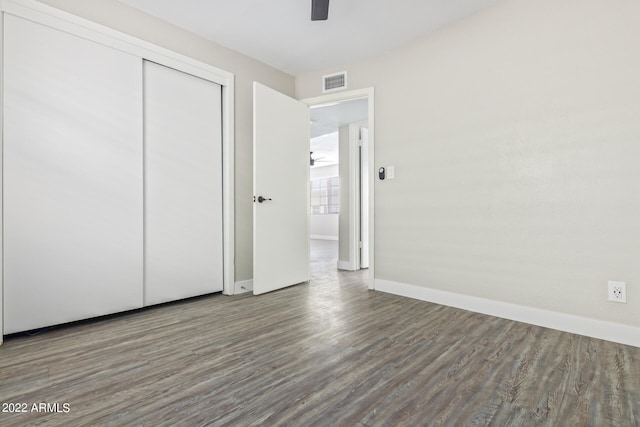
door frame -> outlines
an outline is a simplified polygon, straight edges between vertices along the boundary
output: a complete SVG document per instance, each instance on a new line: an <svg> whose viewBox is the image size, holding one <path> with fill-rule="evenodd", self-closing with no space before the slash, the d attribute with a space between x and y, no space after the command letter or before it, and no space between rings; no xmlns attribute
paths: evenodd
<svg viewBox="0 0 640 427"><path fill-rule="evenodd" d="M363 161L365 151L368 159L368 154L369 142L362 139L363 129L368 129L368 121L350 124L350 142L353 147L353 154L350 160L350 175L353 180L352 188L354 197L350 200L354 208L351 220L354 228L351 232L351 237L353 240L353 253L352 258L354 261L356 271L357 270L369 267L368 257L369 253L368 238L369 224L368 220L369 212L368 198L366 206L363 202L363 184L364 180L363 173ZM366 267L362 267L362 262L365 245L366 241L367 263ZM364 226L363 213L367 214L366 231ZM370 175L368 169L366 175L366 180L368 185ZM365 196L369 197L369 190ZM367 160L367 169L370 167ZM351 173L352 168L355 173Z"/></svg>
<svg viewBox="0 0 640 427"><path fill-rule="evenodd" d="M368 232L369 240L369 265L368 288L372 290L375 289L375 267L374 262L375 258L374 235L374 183L375 185L374 174L375 121L374 112L374 87L368 87L370 88L351 90L302 99L300 101L310 106L319 106L353 100L366 98L368 101L368 114L369 142L369 154L368 159L369 163L369 228ZM350 164L350 174L354 173L352 164ZM356 213L352 213L352 216Z"/></svg>
<svg viewBox="0 0 640 427"><path fill-rule="evenodd" d="M235 162L234 153L234 74L216 67L119 31L109 27L34 0L0 0L0 68L2 57L3 33L2 22L6 13L30 20L110 47L153 62L217 83L222 87L222 165L223 187L223 293L229 295L234 293L235 274L234 259L235 245L234 228L234 214L235 197L234 166ZM0 345L3 337L3 297L0 291ZM3 105L0 105L0 148L2 144L2 119ZM3 103L2 85L0 83L0 104ZM3 277L2 264L0 261L0 281ZM0 204L0 224L2 220L2 208ZM0 203L2 198L2 185L0 185ZM0 260L3 259L2 249L0 245ZM4 238L0 228L0 239Z"/></svg>
<svg viewBox="0 0 640 427"><path fill-rule="evenodd" d="M362 227L361 204L362 199L361 190L361 181L362 175L360 157L361 140L360 133L360 129L368 124L368 121L349 123L349 180L350 184L349 193L349 259L352 271L356 271L361 269L360 244L362 242L361 231Z"/></svg>

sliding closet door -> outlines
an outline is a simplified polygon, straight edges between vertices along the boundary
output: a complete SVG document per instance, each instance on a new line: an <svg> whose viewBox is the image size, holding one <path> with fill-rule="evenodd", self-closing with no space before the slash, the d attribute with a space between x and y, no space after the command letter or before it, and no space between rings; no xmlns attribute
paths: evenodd
<svg viewBox="0 0 640 427"><path fill-rule="evenodd" d="M223 284L222 219L221 86L185 73L150 62L144 62L145 171L145 306L222 290Z"/></svg>
<svg viewBox="0 0 640 427"><path fill-rule="evenodd" d="M4 334L140 307L142 303L142 219L142 59L54 29L6 14L4 24L4 294Z"/></svg>

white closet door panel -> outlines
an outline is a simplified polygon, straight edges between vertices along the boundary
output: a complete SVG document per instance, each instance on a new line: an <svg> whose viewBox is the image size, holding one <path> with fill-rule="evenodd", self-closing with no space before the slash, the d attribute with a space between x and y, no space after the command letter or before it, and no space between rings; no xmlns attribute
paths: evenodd
<svg viewBox="0 0 640 427"><path fill-rule="evenodd" d="M142 303L142 218L142 60L124 53L48 27L5 14L4 29L4 291L5 334L140 307Z"/></svg>
<svg viewBox="0 0 640 427"><path fill-rule="evenodd" d="M223 290L222 203L221 87L211 82L150 62L144 62L145 111L145 305L153 304Z"/></svg>

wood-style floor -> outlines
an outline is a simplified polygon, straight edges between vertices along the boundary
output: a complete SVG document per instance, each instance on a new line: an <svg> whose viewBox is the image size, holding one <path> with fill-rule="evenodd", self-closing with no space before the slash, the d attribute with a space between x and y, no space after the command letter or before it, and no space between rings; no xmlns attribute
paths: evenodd
<svg viewBox="0 0 640 427"><path fill-rule="evenodd" d="M60 412L0 413L0 426L189 426L218 425L365 426L422 425L471 426L640 426L640 349L368 290L364 272L335 272L335 242L314 242L313 281L258 297L214 295L51 329L32 336L10 336L0 348L0 402L6 410L10 403L27 403L30 412L34 403L58 403Z"/></svg>

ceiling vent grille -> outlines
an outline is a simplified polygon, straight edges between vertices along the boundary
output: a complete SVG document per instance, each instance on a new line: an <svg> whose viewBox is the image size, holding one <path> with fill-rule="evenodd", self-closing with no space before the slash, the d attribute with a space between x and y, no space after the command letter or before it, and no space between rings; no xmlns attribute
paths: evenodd
<svg viewBox="0 0 640 427"><path fill-rule="evenodd" d="M323 76L323 93L331 92L339 90L347 89L347 71L337 73Z"/></svg>

